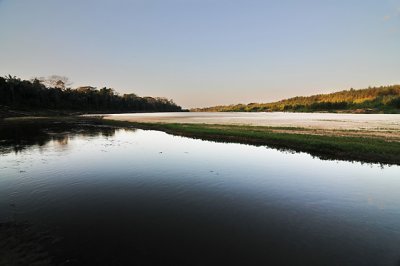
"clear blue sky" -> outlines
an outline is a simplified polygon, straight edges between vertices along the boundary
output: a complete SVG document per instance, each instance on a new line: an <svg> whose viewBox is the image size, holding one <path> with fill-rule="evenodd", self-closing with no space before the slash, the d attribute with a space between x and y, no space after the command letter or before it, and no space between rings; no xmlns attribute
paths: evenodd
<svg viewBox="0 0 400 266"><path fill-rule="evenodd" d="M134 92L142 96L164 96L171 98L184 107L205 106L234 103L265 102L298 95L307 95L344 89L400 83L400 0L328 0L324 1L278 0L274 1L230 0L92 0L0 0L0 75L12 74L24 78L56 74L68 76L75 86L86 85L114 87L120 93Z"/></svg>

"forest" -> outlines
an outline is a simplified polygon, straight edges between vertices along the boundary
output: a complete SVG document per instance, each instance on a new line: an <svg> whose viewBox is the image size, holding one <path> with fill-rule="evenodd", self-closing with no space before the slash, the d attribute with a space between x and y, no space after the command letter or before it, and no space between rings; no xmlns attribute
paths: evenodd
<svg viewBox="0 0 400 266"><path fill-rule="evenodd" d="M364 113L400 113L400 85L393 85L391 86L371 87L364 89L356 89L345 90L333 93L308 96L300 96L287 99L276 102L268 103L259 103L241 104L192 109L191 111L204 112L269 112L276 111L299 112L341 112Z"/></svg>
<svg viewBox="0 0 400 266"><path fill-rule="evenodd" d="M6 109L32 111L39 110L56 110L86 112L173 112L182 111L182 108L169 99L158 97L140 97L133 93L120 95L113 89L105 87L99 89L89 86L79 87L75 89L68 87L68 79L61 76L52 76L48 78L35 78L31 80L24 80L10 75L6 77L0 77L0 108Z"/></svg>

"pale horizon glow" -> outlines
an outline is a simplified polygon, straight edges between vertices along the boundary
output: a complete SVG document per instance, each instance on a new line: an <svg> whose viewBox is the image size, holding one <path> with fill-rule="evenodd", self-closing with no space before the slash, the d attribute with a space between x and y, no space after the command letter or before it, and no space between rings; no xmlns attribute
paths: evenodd
<svg viewBox="0 0 400 266"><path fill-rule="evenodd" d="M0 0L0 77L10 74L25 79L56 74L69 77L75 87L86 85L114 88L119 93L135 93L141 96L157 96L170 98L185 108L253 102L268 102L300 95L327 93L344 89L396 84L400 84L400 0L348 0L326 1L309 0L297 1L293 0L273 1L249 0L136 0L60 1L48 0L24 1Z"/></svg>

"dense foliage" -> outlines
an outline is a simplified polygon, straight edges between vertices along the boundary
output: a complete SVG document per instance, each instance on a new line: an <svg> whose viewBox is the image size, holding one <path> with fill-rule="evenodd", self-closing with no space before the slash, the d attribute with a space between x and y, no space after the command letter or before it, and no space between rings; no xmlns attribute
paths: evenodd
<svg viewBox="0 0 400 266"><path fill-rule="evenodd" d="M10 108L25 110L43 110L47 109L62 110L71 110L93 112L91 111L108 112L132 112L155 111L163 112L168 111L181 111L181 108L172 101L165 98L155 97L140 97L134 94L130 94L118 95L113 89L104 87L100 89L88 86L75 89L65 88L63 81L59 80L57 84L53 87L48 87L38 79L28 80L22 80L15 77L10 76L6 77L0 77L0 105Z"/></svg>
<svg viewBox="0 0 400 266"><path fill-rule="evenodd" d="M259 103L241 104L225 106L219 106L204 108L193 109L192 111L197 111L220 112L224 111L229 112L246 112L269 111L280 111L303 112L326 111L331 112L335 111L362 112L369 112L400 113L400 85L394 85L392 86L376 87L357 90L352 89L328 94L323 94L306 97L296 97L271 103Z"/></svg>

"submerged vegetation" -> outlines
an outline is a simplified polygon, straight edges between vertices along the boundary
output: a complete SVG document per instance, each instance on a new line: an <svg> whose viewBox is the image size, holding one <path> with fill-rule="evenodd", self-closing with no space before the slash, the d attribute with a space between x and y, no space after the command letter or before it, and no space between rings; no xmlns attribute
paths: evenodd
<svg viewBox="0 0 400 266"><path fill-rule="evenodd" d="M177 105L171 100L159 97L140 97L133 93L120 95L116 93L114 89L105 87L100 89L89 86L79 87L75 89L68 87L68 78L57 76L53 76L49 78L35 78L31 80L22 80L15 77L9 76L7 77L0 77L0 111L6 114L10 110L17 110L31 112L47 110L52 111L79 112L153 112L182 111L181 107Z"/></svg>
<svg viewBox="0 0 400 266"><path fill-rule="evenodd" d="M375 87L356 90L352 89L328 94L322 94L305 97L296 97L270 103L259 103L241 104L225 106L219 106L204 108L195 108L190 111L215 112L248 112L271 111L309 112L316 112L320 111L331 112L343 112L366 113L400 113L400 85L395 85L391 86Z"/></svg>
<svg viewBox="0 0 400 266"><path fill-rule="evenodd" d="M215 141L240 143L256 145L265 145L274 148L299 152L305 152L323 159L332 159L358 161L371 163L394 164L400 165L400 142L396 141L388 141L382 138L357 136L325 135L318 135L312 134L312 130L299 128L278 128L254 126L221 125L199 124L172 124L150 123L141 123L107 120L103 122L110 125L127 126L131 126L137 128L159 130L172 134Z"/></svg>

